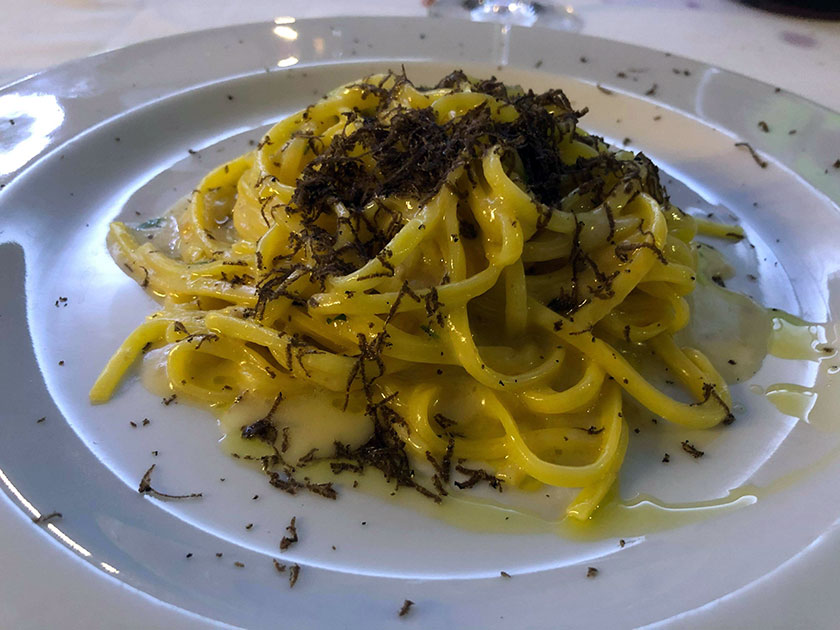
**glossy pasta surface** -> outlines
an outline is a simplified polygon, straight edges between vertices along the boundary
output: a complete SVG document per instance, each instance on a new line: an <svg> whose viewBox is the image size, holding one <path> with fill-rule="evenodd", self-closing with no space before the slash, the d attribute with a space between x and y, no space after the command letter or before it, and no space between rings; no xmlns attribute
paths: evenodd
<svg viewBox="0 0 840 630"><path fill-rule="evenodd" d="M660 417L695 429L732 420L728 387L702 353L673 341L692 316L685 298L696 284L695 221L670 203L654 166L644 155L612 150L577 126L580 116L560 90L537 94L453 72L434 87L417 87L401 74L373 75L336 89L320 101L276 124L253 151L213 170L199 184L177 221L177 252L163 252L122 223L112 224L108 241L114 255L163 305L124 341L90 392L93 402L107 401L138 355L160 350L169 387L177 395L223 412L252 399L261 413L238 428L270 474L292 476L293 468L284 456L286 434L274 415L292 398L316 395L335 401L331 411L361 425L363 438L352 444L329 438L315 456L332 459L334 472L371 466L438 501L452 490L453 467L474 482L532 487L544 484L582 489L566 511L571 518L588 519L616 480L629 441L622 403L629 396ZM684 398L663 393L644 376L643 355L667 370L684 389ZM423 464L434 473L426 482L413 472ZM316 428L322 420L314 413L306 422Z"/></svg>

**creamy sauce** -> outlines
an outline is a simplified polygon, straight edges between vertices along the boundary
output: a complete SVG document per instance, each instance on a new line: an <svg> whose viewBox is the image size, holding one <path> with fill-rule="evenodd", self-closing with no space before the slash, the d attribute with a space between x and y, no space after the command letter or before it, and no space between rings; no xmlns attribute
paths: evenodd
<svg viewBox="0 0 840 630"><path fill-rule="evenodd" d="M648 495L640 495L628 500L609 500L586 524L566 519L558 524L558 532L567 537L579 540L598 540L611 537L635 537L696 523L731 512L756 503L761 493L757 487L745 486L729 492L727 496L714 500L680 503L666 503Z"/></svg>
<svg viewBox="0 0 840 630"><path fill-rule="evenodd" d="M369 439L373 431L372 420L362 412L341 411L344 395L318 388L307 388L286 395L275 411L272 417L279 434L286 430L288 437L284 458L292 464L315 448L315 457L331 456L334 452L334 442L339 441L353 448L361 446ZM221 433L220 445L225 452L245 458L257 458L273 453L272 449L257 439L244 439L241 435L242 428L267 415L274 401L245 392L240 399L227 410L219 409L218 422ZM166 361L169 345L149 351L144 357L140 371L141 381L147 390L163 398L172 395L173 388L166 373ZM204 403L179 395L178 401L206 408Z"/></svg>
<svg viewBox="0 0 840 630"><path fill-rule="evenodd" d="M779 383L771 386L764 392L770 402L783 414L807 421L810 413L815 405L817 398L816 392L806 387L789 383Z"/></svg>
<svg viewBox="0 0 840 630"><path fill-rule="evenodd" d="M728 384L746 381L757 372L767 354L773 329L772 319L768 310L746 296L720 286L709 279L713 276L727 278L732 275L732 269L719 252L708 246L698 248L698 278L693 293L686 297L691 311L691 318L688 326L677 334L677 340L680 344L698 348L704 353Z"/></svg>
<svg viewBox="0 0 840 630"><path fill-rule="evenodd" d="M315 457L331 457L335 450L334 442L338 441L355 448L364 444L374 432L371 419L362 412L341 411L344 395L318 388L298 391L285 397L278 406L273 416L274 423L280 434L286 428L288 436L288 446L283 455L287 462L293 464L313 449L317 449ZM251 398L246 394L241 401L219 416L219 425L223 435L220 441L221 446L231 454L260 456L273 452L266 445L252 439L241 438L241 428L268 414L273 401Z"/></svg>
<svg viewBox="0 0 840 630"><path fill-rule="evenodd" d="M165 346L147 352L143 357L140 369L140 378L141 382L146 389L152 393L163 398L170 396L173 389L167 375L166 368L167 356L170 346Z"/></svg>
<svg viewBox="0 0 840 630"><path fill-rule="evenodd" d="M751 505L771 490L749 486L744 486L719 499L687 503L665 503L651 496L639 495L625 500L618 498L615 491L592 518L585 522L563 517L563 501L541 495L514 490L493 496L481 495L471 490L461 491L453 488L439 505L413 492L404 490L394 493L393 484L387 484L378 472L371 471L353 478L359 481L358 490L402 507L409 508L458 528L479 533L538 534L553 534L577 540L597 540L612 537L633 537L695 523ZM319 481L333 479L326 470L324 476L312 477ZM513 494L524 495L514 499Z"/></svg>
<svg viewBox="0 0 840 630"><path fill-rule="evenodd" d="M785 314L775 311L773 319L773 331L770 339L769 354L784 359L799 360L820 361L826 358L827 354L819 348L826 341L826 326L804 322Z"/></svg>
<svg viewBox="0 0 840 630"><path fill-rule="evenodd" d="M462 529L487 533L553 533L577 540L594 540L612 537L628 538L695 523L754 504L760 498L796 483L831 462L839 453L834 451L807 466L779 479L768 487L742 486L717 499L686 503L666 503L645 494L622 500L615 491L586 524L561 516L574 490L540 487L538 491L509 490L500 495L488 489L460 491L453 487L440 505L407 489L397 492L375 469L356 476L347 472L336 478L324 461L306 466L306 474L314 481L336 481L344 487L356 480L360 491L388 502L404 506ZM768 354L782 359L822 362L816 382L812 387L790 383L749 386L753 393L763 395L782 413L800 419L822 429L840 429L830 402L840 387L833 376L840 372L836 355L826 351L827 338L838 336L830 327L804 322L779 311L764 309L748 297L725 289L707 279L712 276L731 277L733 270L714 248L700 247L700 272L695 292L688 298L693 316L688 328L678 334L679 343L701 349L729 383L745 382L755 374ZM357 448L373 434L372 422L362 411L342 412L343 395L325 390L302 389L287 393L272 417L279 432L288 431L288 448L283 457L292 464L315 448L315 457L332 455L336 440ZM222 448L228 453L255 458L271 453L271 449L257 440L242 439L241 428L268 414L273 402L246 393L237 404L218 414ZM157 248L176 256L179 246L176 216L186 207L186 198L148 229L136 229L137 238L152 241ZM173 392L165 373L166 347L151 351L144 357L141 378L146 389L164 398ZM474 407L477 401L465 401L462 393L447 398L463 407ZM426 475L422 463L417 470L421 483Z"/></svg>
<svg viewBox="0 0 840 630"><path fill-rule="evenodd" d="M189 205L189 196L185 196L174 204L163 216L144 222L133 228L133 234L139 243L150 242L154 245L155 249L171 257L176 258L180 257L180 235L177 218L182 215Z"/></svg>
<svg viewBox="0 0 840 630"><path fill-rule="evenodd" d="M796 418L824 432L840 432L840 419L837 412L837 402L840 398L840 386L837 375L840 371L840 362L836 352L830 355L823 351L816 379L810 387L791 383L777 383L769 386L763 391L768 400L783 414Z"/></svg>
<svg viewBox="0 0 840 630"><path fill-rule="evenodd" d="M693 295L688 299L692 317L688 327L677 335L678 343L700 349L708 358L728 384L746 381L757 372L767 354L772 332L772 321L767 310L759 306L749 298L712 284L697 284Z"/></svg>
<svg viewBox="0 0 840 630"><path fill-rule="evenodd" d="M789 383L772 384L765 389L751 384L751 392L765 395L782 413L799 418L823 430L840 430L840 423L831 404L840 388L833 376L840 373L840 359L826 351L838 336L831 326L805 322L782 312L761 307L748 297L728 290L702 277L690 299L692 322L680 334L679 343L696 347L705 353L729 383L746 381L755 374L768 354L783 359L822 362L816 383L811 387ZM409 501L423 511L460 528L484 532L534 533L553 532L572 539L595 540L611 537L632 537L691 524L752 505L762 498L798 483L826 466L840 454L840 447L763 487L746 485L730 490L726 496L706 501L669 503L645 494L622 500L615 491L588 522L582 523L573 519L548 516L542 511L508 505L496 500L454 493L439 506L425 506L412 497ZM729 277L731 270L716 250L701 251L701 259L706 258L705 273ZM563 502L554 502L558 514L562 514Z"/></svg>

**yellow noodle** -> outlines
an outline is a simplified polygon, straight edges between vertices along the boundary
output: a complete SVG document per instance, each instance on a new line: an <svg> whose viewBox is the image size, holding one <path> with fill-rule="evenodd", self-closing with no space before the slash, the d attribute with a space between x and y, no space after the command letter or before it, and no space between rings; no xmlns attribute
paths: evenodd
<svg viewBox="0 0 840 630"><path fill-rule="evenodd" d="M200 182L179 219L179 253L173 256L137 239L126 225L114 222L108 235L113 254L145 288L164 301L163 309L138 327L116 351L89 393L93 402L108 400L135 359L151 346L163 349L172 390L210 407L230 408L246 390L273 401L284 387L321 388L344 394L352 406L391 404L395 430L412 459L441 461L446 454L476 462L508 482L581 488L566 514L588 520L616 480L629 442L621 395L629 396L665 419L694 428L710 427L731 417L726 383L699 350L679 347L672 336L690 322L688 301L696 280L695 233L741 239L741 228L694 220L666 201L650 161L626 151L611 152L601 140L575 127L578 115L560 93L540 96L455 74L435 88L417 88L401 75L377 75L337 88L321 101L277 123L252 152L216 168ZM339 169L356 168L347 178L373 176L373 182L400 181L402 165L385 174L369 140L358 140L375 125L380 138L408 112L427 122L429 137L481 119L487 130L474 136L431 190L418 185L383 187L371 197L317 193L340 182L306 185L327 172L331 150L344 151ZM556 172L534 177L535 160L522 146L529 129L504 135L534 112L555 121L544 141L556 157ZM693 403L673 398L644 377L634 356L653 355L680 381ZM419 139L407 136L395 148Z"/></svg>

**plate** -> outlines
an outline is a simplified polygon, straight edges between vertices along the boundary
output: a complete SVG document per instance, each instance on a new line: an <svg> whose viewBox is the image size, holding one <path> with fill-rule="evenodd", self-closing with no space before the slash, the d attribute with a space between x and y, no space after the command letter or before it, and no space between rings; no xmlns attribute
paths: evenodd
<svg viewBox="0 0 840 630"><path fill-rule="evenodd" d="M1 280L4 298L0 311L3 411L0 457L4 527L22 546L10 560L21 568L49 560L49 577L25 569L3 608L16 611L21 627L37 627L66 605L36 603L83 585L99 624L129 626L205 624L305 628L416 626L487 628L678 626L766 619L765 627L798 617L820 584L832 584L839 572L820 561L821 548L839 548L835 524L840 514L840 433L827 412L840 402L840 390L831 377L835 324L795 328L794 360L770 356L755 377L733 388L740 412L735 425L702 433L645 427L634 440L621 483L622 495L636 504L627 517L583 535L561 536L536 519L498 508L472 508L453 517L399 494L354 492L343 482L339 502L276 493L259 472L223 454L211 416L183 405L164 406L134 379L109 405L89 406L86 392L109 354L155 305L113 264L104 246L107 224L116 218L139 222L159 215L188 192L208 169L244 151L269 125L345 81L403 64L416 83L429 83L455 68L539 89L562 87L576 106L590 106L582 126L617 144L643 151L663 168L670 193L682 208L742 223L750 238L725 250L739 271L732 285L762 302L815 323L833 322L840 307L840 253L833 244L840 227L840 173L834 168L840 115L753 80L662 53L578 35L484 24L397 18L348 18L299 21L281 16L274 23L232 27L159 40L67 64L0 90ZM202 500L164 502L137 494L138 482L153 463L155 485L173 492L203 492ZM278 544L291 517L296 515L302 541L281 554ZM814 625L829 625L837 608L832 601L812 610ZM272 562L301 565L300 579L293 589ZM697 461L679 451L684 438L705 448L707 456ZM764 394L767 390L792 392L788 406ZM33 525L30 519L56 511L63 516ZM407 616L396 617L405 598L416 603ZM760 156L755 160L738 142L748 142ZM664 468L660 456L671 448L672 463ZM534 510L552 508L534 496Z"/></svg>

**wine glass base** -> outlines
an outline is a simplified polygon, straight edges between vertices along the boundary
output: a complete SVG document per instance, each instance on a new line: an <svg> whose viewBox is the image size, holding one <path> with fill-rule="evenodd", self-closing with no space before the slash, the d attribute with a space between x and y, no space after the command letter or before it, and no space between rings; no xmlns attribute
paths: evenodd
<svg viewBox="0 0 840 630"><path fill-rule="evenodd" d="M429 7L428 14L432 17L440 17L466 19L478 22L489 22L507 25L528 26L536 25L571 32L581 31L583 22L570 5L558 5L522 0L438 0Z"/></svg>

